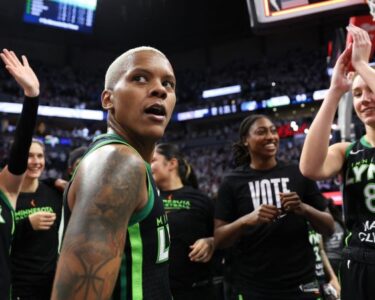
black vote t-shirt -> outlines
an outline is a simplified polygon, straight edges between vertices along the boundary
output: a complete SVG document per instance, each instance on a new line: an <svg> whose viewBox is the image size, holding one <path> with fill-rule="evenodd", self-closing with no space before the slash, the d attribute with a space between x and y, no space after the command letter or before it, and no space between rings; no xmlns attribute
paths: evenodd
<svg viewBox="0 0 375 300"><path fill-rule="evenodd" d="M232 275L234 284L242 290L286 289L295 287L314 280L315 260L313 250L308 238L308 224L304 218L293 213L288 213L273 222L249 227L233 247ZM237 168L225 176L219 190L215 213L215 218L230 223L245 215L250 213L262 204L271 204L281 207L279 192L296 192L302 201L320 210L324 210L327 203L319 191L316 184L302 175L297 165L289 165L279 162L274 168L265 171L255 170L246 165Z"/></svg>
<svg viewBox="0 0 375 300"><path fill-rule="evenodd" d="M214 205L212 200L207 196L198 190L188 186L185 186L179 189L171 191L162 191L161 195L168 218L171 242L170 251L170 265L169 270L170 284L172 289L185 290L191 289L192 285L209 279L211 275L210 263L201 263L191 262L188 256L191 250L189 245L193 245L195 241L201 238L211 237L213 234L213 223Z"/></svg>

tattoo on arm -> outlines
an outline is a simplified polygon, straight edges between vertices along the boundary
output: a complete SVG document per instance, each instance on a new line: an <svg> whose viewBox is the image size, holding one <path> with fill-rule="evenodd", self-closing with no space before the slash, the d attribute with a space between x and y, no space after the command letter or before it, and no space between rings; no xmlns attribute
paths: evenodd
<svg viewBox="0 0 375 300"><path fill-rule="evenodd" d="M73 299L110 299L116 282L124 248L126 237L127 223L140 198L140 194L145 183L145 167L139 158L118 148L111 152L105 160L106 165L96 164L89 175L82 171L76 195L77 201L67 230L56 274L52 298L60 300Z"/></svg>

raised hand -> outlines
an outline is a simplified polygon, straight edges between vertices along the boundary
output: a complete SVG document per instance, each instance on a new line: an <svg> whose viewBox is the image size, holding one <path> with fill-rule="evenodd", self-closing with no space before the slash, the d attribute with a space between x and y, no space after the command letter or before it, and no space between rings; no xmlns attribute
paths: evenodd
<svg viewBox="0 0 375 300"><path fill-rule="evenodd" d="M363 63L367 64L369 61L372 45L368 32L358 27L353 25L348 25L347 28L348 32L352 37L353 42L351 62L355 70L358 65L358 64Z"/></svg>
<svg viewBox="0 0 375 300"><path fill-rule="evenodd" d="M333 89L337 90L341 93L343 94L350 90L351 84L352 83L351 76L349 76L349 72L351 68L352 47L351 43L341 54L338 59L333 70L333 72L331 80L331 89Z"/></svg>
<svg viewBox="0 0 375 300"><path fill-rule="evenodd" d="M37 97L40 92L40 86L39 81L37 77L31 67L30 67L26 56L22 55L22 64L14 52L6 49L3 49L2 53L0 53L0 56L4 63L6 68L13 77L21 87L23 89L25 96L32 97Z"/></svg>

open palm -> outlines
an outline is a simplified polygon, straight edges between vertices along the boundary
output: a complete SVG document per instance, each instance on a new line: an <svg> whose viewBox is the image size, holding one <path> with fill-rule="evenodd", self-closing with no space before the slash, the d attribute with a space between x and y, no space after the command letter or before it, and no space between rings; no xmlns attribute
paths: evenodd
<svg viewBox="0 0 375 300"><path fill-rule="evenodd" d="M29 97L35 97L39 95L40 86L39 81L37 77L32 69L29 65L27 58L23 54L22 59L22 64L21 62L13 51L11 51L4 49L0 56L4 63L6 68L9 72L14 78L24 91L25 95Z"/></svg>

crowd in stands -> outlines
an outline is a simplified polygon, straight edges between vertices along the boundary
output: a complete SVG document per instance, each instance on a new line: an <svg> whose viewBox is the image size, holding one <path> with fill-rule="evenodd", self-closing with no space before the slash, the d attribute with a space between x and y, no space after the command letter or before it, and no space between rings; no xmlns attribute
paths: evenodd
<svg viewBox="0 0 375 300"><path fill-rule="evenodd" d="M105 73L101 70L94 71L78 70L68 66L62 68L58 68L58 72L56 72L56 67L33 63L33 65L36 65L35 69L42 82L41 91L41 105L77 108L100 109L100 97L104 80L98 75ZM0 69L0 101L21 102L23 96L16 83L6 74L6 70Z"/></svg>
<svg viewBox="0 0 375 300"><path fill-rule="evenodd" d="M195 72L190 70L176 71L176 75L178 79L178 87L177 92L178 98L183 104L188 103L191 105L191 100L202 100L202 91L210 89L240 84L242 89L240 99L254 99L256 100L269 99L270 97L284 95L293 96L326 88L329 82L327 72L326 59L324 49L321 50L311 51L302 50L284 55L282 59L265 59L256 63L249 63L242 59L238 59L223 67L219 68L207 68L204 73ZM233 96L227 96L228 100L233 99Z"/></svg>
<svg viewBox="0 0 375 300"><path fill-rule="evenodd" d="M189 162L193 165L198 179L200 189L212 197L215 197L222 178L225 172L233 168L234 164L231 152L231 148L237 137L239 122L235 120L227 123L218 125L215 121L204 126L179 126L179 128L169 128L165 136L162 141L174 143L179 146ZM90 132L86 127L72 130L65 130L58 128L49 128L45 132L48 134L42 134L37 131L37 138L41 139L46 145L46 169L44 177L50 177L57 178L66 176L66 169L70 151L80 146L87 146L93 138L102 132L98 130ZM295 136L280 139L280 149L278 155L278 159L284 161L298 164L301 149L303 144L304 136ZM0 158L1 166L5 164L6 159L5 155L10 146L13 126L7 128L3 128L3 133L1 136ZM336 179L317 182L322 191L338 190L338 183Z"/></svg>
<svg viewBox="0 0 375 300"><path fill-rule="evenodd" d="M251 63L244 60L238 59L222 67L209 67L205 71L187 70L175 70L178 81L177 96L179 106L196 106L202 99L202 91L210 89L240 84L242 88L241 94L236 96L239 101L243 100L254 99L258 100L267 99L273 96L287 95L291 96L326 88L329 82L326 67L324 49L312 51L300 50L293 50L293 55L286 54L283 59L265 59L256 63ZM77 108L101 109L100 98L104 80L103 75L105 70L79 70L70 66L64 66L56 71L56 67L33 62L36 72L41 80L41 105ZM15 82L11 80L4 69L0 69L0 101L22 101L22 94ZM233 99L233 96L227 96L228 99Z"/></svg>
<svg viewBox="0 0 375 300"><path fill-rule="evenodd" d="M254 64L241 60L237 60L223 67L217 68L207 68L205 72L201 72L190 70L175 70L178 81L178 106L192 106L202 103L202 90L237 84L242 84L242 93L236 100L259 99L280 95L294 95L326 88L329 80L326 72L325 55L323 50L310 51L294 50L292 55L286 55L284 59L265 59ZM212 197L216 195L221 178L225 172L233 167L233 161L230 156L232 143L237 139L239 121L217 124L213 122L208 126L195 128L189 125L173 128L167 131L164 141L178 144L196 170L199 181L200 188ZM103 70L91 71L75 69L69 66L61 67L56 73L56 67L37 64L36 71L42 82L41 91L41 105L94 109L100 109L100 96L103 85ZM64 177L69 151L82 145L88 145L94 136L100 134L99 130L93 131L84 126L73 130L67 130L59 128L51 128L47 131L36 132L47 145L46 171L44 176L53 177ZM0 68L0 101L21 101L23 97L15 82L6 74L6 70ZM298 162L303 140L296 137L282 139L278 159L294 163ZM12 126L7 127L3 124L1 140L0 159L4 165L4 154L9 147L10 139L7 132L12 130ZM335 182L321 183L322 190L330 190L338 187Z"/></svg>

